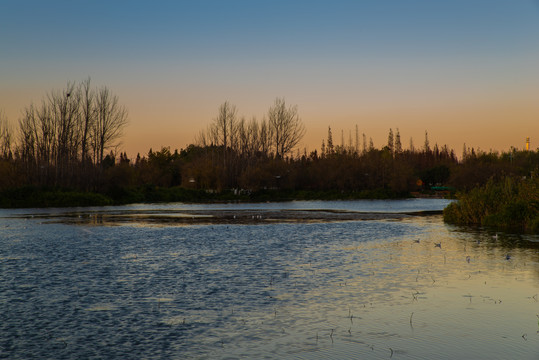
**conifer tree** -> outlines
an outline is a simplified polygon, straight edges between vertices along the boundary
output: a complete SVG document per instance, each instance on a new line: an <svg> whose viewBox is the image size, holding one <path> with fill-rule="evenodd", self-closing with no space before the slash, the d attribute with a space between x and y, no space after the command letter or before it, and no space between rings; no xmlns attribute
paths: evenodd
<svg viewBox="0 0 539 360"><path fill-rule="evenodd" d="M399 129L397 127L395 138L395 146L394 150L395 154L399 154L402 153L402 147L400 135Z"/></svg>
<svg viewBox="0 0 539 360"><path fill-rule="evenodd" d="M394 137L392 129L391 128L389 129L388 140L387 147L391 154L392 153L393 155L394 151Z"/></svg>
<svg viewBox="0 0 539 360"><path fill-rule="evenodd" d="M326 150L327 154L332 154L334 151L334 147L332 138L332 134L331 127L328 127L328 133Z"/></svg>

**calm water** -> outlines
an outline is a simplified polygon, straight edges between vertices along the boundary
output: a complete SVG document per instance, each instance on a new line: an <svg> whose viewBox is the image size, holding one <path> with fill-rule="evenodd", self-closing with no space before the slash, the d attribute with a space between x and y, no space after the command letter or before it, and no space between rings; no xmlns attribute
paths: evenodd
<svg viewBox="0 0 539 360"><path fill-rule="evenodd" d="M435 359L539 359L539 237L498 234L497 239L488 230L459 228L445 225L440 216L408 217L398 220L297 223L221 224L182 226L137 223L135 214L149 210L164 214L179 210L260 210L321 209L374 212L405 212L442 209L448 202L438 200L395 201L299 202L274 204L220 205L140 205L116 208L0 210L0 359L70 359L93 358L144 359L283 359ZM129 213L133 220L116 227L83 223L76 225L58 222L59 215L76 212L81 218L101 212Z"/></svg>

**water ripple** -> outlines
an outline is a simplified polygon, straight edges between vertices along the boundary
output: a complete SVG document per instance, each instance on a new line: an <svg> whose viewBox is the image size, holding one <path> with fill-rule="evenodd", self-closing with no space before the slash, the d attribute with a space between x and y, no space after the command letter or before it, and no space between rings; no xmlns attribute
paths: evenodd
<svg viewBox="0 0 539 360"><path fill-rule="evenodd" d="M539 256L536 248L520 238L518 245L492 243L488 234L445 226L439 217L415 217L397 221L382 220L353 222L252 225L218 225L179 227L148 227L132 226L112 227L41 224L39 219L1 218L0 227L6 225L0 236L0 358L20 359L35 358L75 359L84 358L114 358L129 359L152 358L182 359L187 358L280 358L303 359L348 358L473 359L512 358L533 359L539 354L538 295Z"/></svg>

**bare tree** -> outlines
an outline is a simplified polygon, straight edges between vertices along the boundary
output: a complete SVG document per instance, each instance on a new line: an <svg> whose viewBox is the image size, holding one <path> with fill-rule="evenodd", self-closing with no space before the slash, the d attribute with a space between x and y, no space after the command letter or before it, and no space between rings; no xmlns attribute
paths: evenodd
<svg viewBox="0 0 539 360"><path fill-rule="evenodd" d="M244 117L242 117L238 123L237 126L237 139L236 146L237 150L241 157L242 156L247 156L248 151L249 139L249 135L246 121Z"/></svg>
<svg viewBox="0 0 539 360"><path fill-rule="evenodd" d="M89 168L85 164L91 160L90 156L93 151L93 164L102 163L105 151L117 145L123 129L127 123L127 111L118 103L118 97L114 95L105 87L98 91L91 89L89 78L78 85L69 82L64 90L49 92L38 107L32 104L25 109L22 117L19 121L19 143L16 152L26 165L28 174L39 184L70 186L82 186L88 188L93 179L88 172Z"/></svg>
<svg viewBox="0 0 539 360"><path fill-rule="evenodd" d="M19 143L17 151L19 153L19 157L27 164L33 161L34 159L36 144L34 133L34 126L35 122L34 117L34 108L32 104L31 106L25 109L22 117L19 121Z"/></svg>
<svg viewBox="0 0 539 360"><path fill-rule="evenodd" d="M66 89L61 92L51 92L48 96L48 105L52 123L52 139L46 141L51 142L54 147L53 156L54 154L53 164L55 167L55 184L66 180L67 177L72 175L73 171L72 165L78 160L80 140L80 92L76 88L74 83L68 83Z"/></svg>
<svg viewBox="0 0 539 360"><path fill-rule="evenodd" d="M232 145L235 132L237 125L237 110L235 105L231 105L227 100L219 107L217 119L216 117L211 127L211 137L214 141L214 145L223 146L225 151Z"/></svg>
<svg viewBox="0 0 539 360"><path fill-rule="evenodd" d="M263 155L267 156L269 153L271 145L271 141L272 137L271 129L269 125L267 120L264 118L261 123L260 126L259 134L260 150Z"/></svg>
<svg viewBox="0 0 539 360"><path fill-rule="evenodd" d="M268 110L268 124L271 132L272 140L272 144L275 148L276 157L282 157L293 149L299 142L305 134L305 127L298 115L297 106L291 106L287 107L284 98L276 98L274 105Z"/></svg>
<svg viewBox="0 0 539 360"><path fill-rule="evenodd" d="M261 144L260 140L259 125L256 119L256 118L253 117L247 126L248 140L248 148L249 156L254 156L256 153L260 151L260 144Z"/></svg>
<svg viewBox="0 0 539 360"><path fill-rule="evenodd" d="M94 158L96 163L101 163L104 158L104 152L119 145L119 140L123 133L124 128L128 122L128 114L126 108L120 105L117 96L112 94L108 87L102 87L97 93L96 107L97 111L97 115L95 123L93 127L93 134Z"/></svg>
<svg viewBox="0 0 539 360"><path fill-rule="evenodd" d="M7 158L11 151L11 130L9 126L8 120L4 112L0 109L0 157Z"/></svg>
<svg viewBox="0 0 539 360"><path fill-rule="evenodd" d="M200 146L205 147L210 146L209 133L210 135L210 130L208 127L208 130L202 130L196 135L195 139L195 143Z"/></svg>
<svg viewBox="0 0 539 360"><path fill-rule="evenodd" d="M82 82L80 86L81 98L81 117L82 121L81 126L81 159L84 163L88 156L88 149L90 133L91 130L94 125L97 111L95 100L95 91L91 89L90 82L92 81L88 78Z"/></svg>

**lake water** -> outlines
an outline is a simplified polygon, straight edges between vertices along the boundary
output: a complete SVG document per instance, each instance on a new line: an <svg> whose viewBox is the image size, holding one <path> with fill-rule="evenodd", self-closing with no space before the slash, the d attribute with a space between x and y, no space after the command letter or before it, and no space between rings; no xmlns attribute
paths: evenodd
<svg viewBox="0 0 539 360"><path fill-rule="evenodd" d="M484 229L455 227L444 224L440 215L414 216L413 212L441 210L448 202L444 200L418 199L398 201L357 201L195 205L183 204L149 205L79 209L42 209L0 210L0 359L101 359L409 359L539 359L539 237L489 232ZM375 214L374 219L350 220L348 213ZM239 222L248 216L253 221Z"/></svg>

